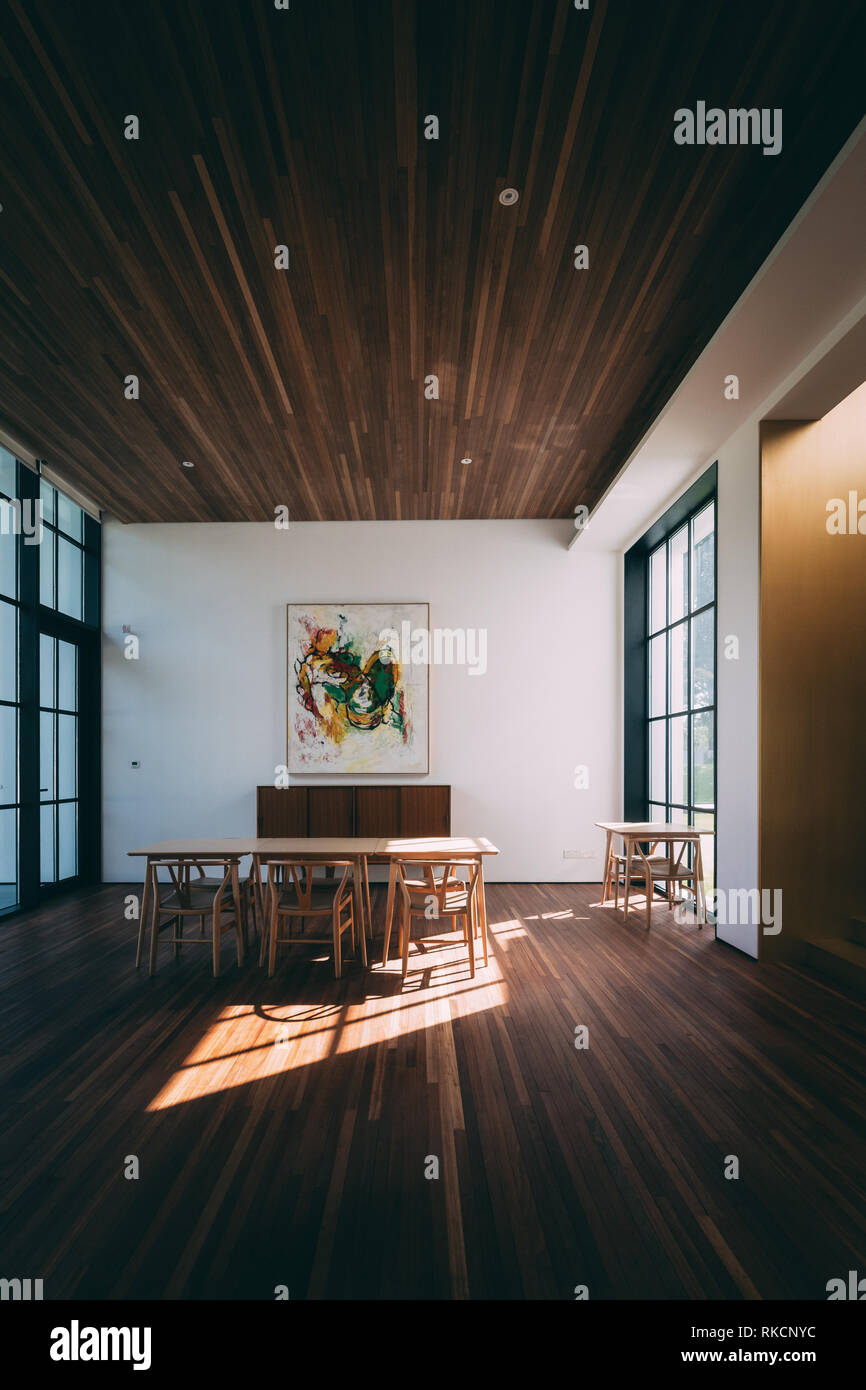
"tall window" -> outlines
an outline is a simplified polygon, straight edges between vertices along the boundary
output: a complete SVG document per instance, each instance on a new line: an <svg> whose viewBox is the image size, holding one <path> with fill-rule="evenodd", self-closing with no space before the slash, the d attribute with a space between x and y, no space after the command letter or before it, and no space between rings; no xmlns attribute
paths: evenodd
<svg viewBox="0 0 866 1390"><path fill-rule="evenodd" d="M85 512L57 489L40 479L40 497L43 534L40 550L39 598L41 604L80 622L84 617L84 530Z"/></svg>
<svg viewBox="0 0 866 1390"><path fill-rule="evenodd" d="M43 633L40 638L40 880L43 885L62 881L78 876L78 770L80 746L78 704L78 647L73 643Z"/></svg>
<svg viewBox="0 0 866 1390"><path fill-rule="evenodd" d="M18 745L19 706L18 665L18 568L17 559L20 507L17 496L17 466L15 458L0 447L0 913L17 905L19 895L18 878L18 830L19 812Z"/></svg>
<svg viewBox="0 0 866 1390"><path fill-rule="evenodd" d="M714 887L716 790L715 751L716 558L715 551L716 503L716 468L714 464L625 556L625 689L624 693L625 759L625 818L694 825L709 832L701 841L707 891Z"/></svg>
<svg viewBox="0 0 866 1390"><path fill-rule="evenodd" d="M715 501L710 502L687 520L648 555L647 673L648 741L648 818L715 829ZM701 846L709 879L713 880L713 836L708 836Z"/></svg>
<svg viewBox="0 0 866 1390"><path fill-rule="evenodd" d="M43 531L39 560L39 594L41 610L39 643L40 837L40 882L43 887L65 883L79 876L81 733L79 711L79 676L86 655L81 641L87 637L80 625L89 617L85 581L87 569L86 513L70 499L40 477L40 496Z"/></svg>
<svg viewBox="0 0 866 1390"><path fill-rule="evenodd" d="M0 448L0 913L36 904L44 892L97 878L99 859L99 524L64 493Z"/></svg>

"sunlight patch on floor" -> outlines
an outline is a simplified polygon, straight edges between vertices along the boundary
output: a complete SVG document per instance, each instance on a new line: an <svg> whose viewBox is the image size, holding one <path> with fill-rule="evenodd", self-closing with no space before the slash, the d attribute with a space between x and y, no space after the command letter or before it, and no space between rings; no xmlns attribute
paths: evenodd
<svg viewBox="0 0 866 1390"><path fill-rule="evenodd" d="M459 934L413 941L406 980L401 990L382 994L382 986L392 989L401 967L395 953L384 971L379 963L366 977L367 996L363 1000L337 1003L248 1003L226 1007L147 1108L156 1111L321 1063L329 1057L386 1042L506 1003L507 989L493 951L485 968L478 940L475 979L470 978L466 945ZM490 930L498 940L503 927L518 929L502 935L526 935L518 923L497 924Z"/></svg>

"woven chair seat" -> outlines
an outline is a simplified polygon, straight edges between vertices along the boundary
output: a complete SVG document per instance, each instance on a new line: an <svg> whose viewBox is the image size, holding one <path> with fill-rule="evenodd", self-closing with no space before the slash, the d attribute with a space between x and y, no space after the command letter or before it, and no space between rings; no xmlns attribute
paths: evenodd
<svg viewBox="0 0 866 1390"><path fill-rule="evenodd" d="M410 894L428 894L435 891L426 880L414 880L406 879L405 885ZM453 876L448 879L449 885L457 889L464 887L462 879ZM441 886L442 881L441 877L435 880L436 888Z"/></svg>
<svg viewBox="0 0 866 1390"><path fill-rule="evenodd" d="M650 865L667 863L669 859L667 855L654 854L645 856ZM628 858L624 854L615 853L610 857L624 868ZM632 855L632 865L642 865L643 861L640 855L636 853Z"/></svg>
<svg viewBox="0 0 866 1390"><path fill-rule="evenodd" d="M667 862L657 865L651 861L650 864L651 873L653 878L686 879L694 878L695 870L687 864L683 863L677 868L669 868Z"/></svg>
<svg viewBox="0 0 866 1390"><path fill-rule="evenodd" d="M300 904L297 897L292 889L284 890L280 895L278 901L278 910L282 912L290 911L298 915L310 914L318 912L325 913L330 913L333 907L336 890L322 889L317 885L312 891L309 901L309 905Z"/></svg>
<svg viewBox="0 0 866 1390"><path fill-rule="evenodd" d="M694 870L685 862L681 863L678 868L669 868L670 862L667 856L647 856L647 863L649 864L652 877L662 879L691 879L694 875ZM632 856L631 867L631 876L635 878L644 878L646 873L646 867L643 859L638 856ZM621 855L614 855L613 858L618 871L624 874L626 866L626 857Z"/></svg>
<svg viewBox="0 0 866 1390"><path fill-rule="evenodd" d="M190 887L193 891L201 889L206 889L214 891L218 890L223 882L223 878L209 877L190 879ZM245 876L241 875L239 878L239 884L242 889L255 882L250 875ZM227 891L229 891L231 886L231 879L227 885Z"/></svg>
<svg viewBox="0 0 866 1390"><path fill-rule="evenodd" d="M173 911L209 913L213 910L217 889L201 889L197 887L180 895L175 888L160 898L159 907L161 912ZM221 901L221 911L233 909L233 896L227 887Z"/></svg>

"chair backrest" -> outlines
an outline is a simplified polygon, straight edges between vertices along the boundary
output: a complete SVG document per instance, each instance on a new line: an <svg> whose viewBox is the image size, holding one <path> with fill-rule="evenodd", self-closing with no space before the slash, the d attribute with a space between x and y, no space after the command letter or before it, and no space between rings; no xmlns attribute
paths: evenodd
<svg viewBox="0 0 866 1390"><path fill-rule="evenodd" d="M435 899L437 913L444 912L449 891L454 892L453 885L448 888L457 869L467 870L468 881L467 886L467 908L475 896L479 864L474 860L462 860L451 857L419 860L398 860L396 865L398 886L403 896L404 901L411 911L411 895L406 880L406 870L410 869L414 873L421 871L426 879L429 891L426 896L428 904L431 898ZM437 881L436 869L443 870Z"/></svg>
<svg viewBox="0 0 866 1390"><path fill-rule="evenodd" d="M674 837L665 841L649 841L647 850L643 850L642 846L637 846L640 853L632 858L640 865L642 859L667 861L668 868L671 873L681 872L687 869L691 863L690 845L691 841L687 837L679 838Z"/></svg>
<svg viewBox="0 0 866 1390"><path fill-rule="evenodd" d="M343 859L315 860L297 860L277 859L266 861L264 865L267 873L268 892L278 894L281 889L293 885L297 910L311 909L312 894L316 886L313 874L314 868L343 869L342 877L336 887L336 900L342 899L346 888L350 871L354 867L352 861Z"/></svg>
<svg viewBox="0 0 866 1390"><path fill-rule="evenodd" d="M190 882L195 886L191 876L191 871L195 870L199 880L207 879L206 868L214 866L200 860L190 860L188 864L190 871Z"/></svg>
<svg viewBox="0 0 866 1390"><path fill-rule="evenodd" d="M161 889L168 885L159 879L159 869L168 870L171 891L176 893L181 906L191 907L191 893L196 890L196 882L190 878L194 867L198 872L199 880L207 877L205 870L213 868L220 870L221 882L215 891L214 902L221 897L231 880L232 866L230 861L216 860L211 861L179 859L163 859L151 861L152 886L155 900L159 904L161 900Z"/></svg>

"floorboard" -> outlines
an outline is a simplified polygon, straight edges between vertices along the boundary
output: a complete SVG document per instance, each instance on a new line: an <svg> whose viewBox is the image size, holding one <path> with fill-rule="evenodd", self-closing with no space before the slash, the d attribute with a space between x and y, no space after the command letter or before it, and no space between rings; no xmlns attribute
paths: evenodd
<svg viewBox="0 0 866 1390"><path fill-rule="evenodd" d="M491 963L470 980L465 949L448 935L423 941L402 990L397 960L364 976L352 961L338 982L320 948L305 944L283 952L273 981L251 963L238 972L227 937L223 976L213 982L208 948L188 945L177 962L164 946L155 979L133 969L135 923L124 919L124 884L83 891L0 926L0 1071L3 1095L1 1273L44 1280L45 1298L269 1299L284 1284L294 1299L572 1299L578 1284L600 1299L824 1299L827 1280L866 1267L864 1147L866 1005L843 988L784 964L757 964L658 907L648 933L641 908L629 920L599 903L599 885L489 884ZM739 1159L739 1178L725 1178L728 1156ZM588 1048L574 1047L578 1026L588 1027ZM123 1176L132 1155L139 1161L138 1179ZM374 910L381 930L383 895L376 889Z"/></svg>

